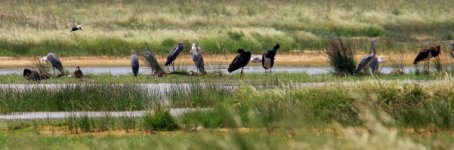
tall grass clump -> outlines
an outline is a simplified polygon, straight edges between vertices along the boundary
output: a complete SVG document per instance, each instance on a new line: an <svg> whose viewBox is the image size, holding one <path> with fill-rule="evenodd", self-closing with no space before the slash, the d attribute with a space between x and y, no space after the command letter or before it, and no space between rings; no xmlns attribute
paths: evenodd
<svg viewBox="0 0 454 150"><path fill-rule="evenodd" d="M350 43L346 43L340 38L333 38L335 39L330 39L328 47L325 52L328 56L331 65L337 74L343 74L341 75L351 74L354 72L355 68L355 63L354 59L355 51L351 48Z"/></svg>
<svg viewBox="0 0 454 150"><path fill-rule="evenodd" d="M154 103L158 96L149 96L139 87L132 85L123 85L107 84L103 85L87 84L82 84L80 85L55 85L55 86L18 89L10 88L0 90L2 97L0 97L0 108L1 112L13 112L36 111L110 111L133 110L142 110L147 109Z"/></svg>
<svg viewBox="0 0 454 150"><path fill-rule="evenodd" d="M199 84L193 83L187 86L179 85L173 86L166 94L170 99L172 107L211 107L218 103L231 99L232 95L232 90L230 90L228 85L221 85L206 83L208 84Z"/></svg>
<svg viewBox="0 0 454 150"><path fill-rule="evenodd" d="M163 108L162 106L158 105L154 107L153 112L145 115L144 117L143 115L143 129L147 131L170 131L178 129L179 127L174 118L174 117L170 115L169 109Z"/></svg>

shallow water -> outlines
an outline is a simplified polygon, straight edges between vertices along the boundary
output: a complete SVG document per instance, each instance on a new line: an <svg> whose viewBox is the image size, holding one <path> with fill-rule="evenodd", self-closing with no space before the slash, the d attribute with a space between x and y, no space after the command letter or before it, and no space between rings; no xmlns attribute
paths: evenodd
<svg viewBox="0 0 454 150"><path fill-rule="evenodd" d="M305 73L311 75L327 74L334 71L331 67L304 67L282 66L275 66L272 70L272 72L276 72L299 73ZM84 73L93 74L102 74L123 75L132 74L131 67L82 67L81 69ZM227 70L228 66L226 65L207 65L205 69L209 72L221 72L225 74L228 74ZM23 68L0 68L0 75L13 74L22 74ZM259 66L248 66L244 68L244 73L264 73L263 67ZM139 70L139 74L150 74L152 70L148 67L141 67ZM196 70L193 66L180 66L175 68L178 69L191 70L196 71ZM393 68L389 67L383 67L381 70L382 73L386 74L392 72ZM404 68L404 73L414 72L415 71L414 67L409 66ZM64 68L72 73L76 69L72 67ZM239 70L238 70L232 73L239 73ZM172 69L164 67L168 70Z"/></svg>
<svg viewBox="0 0 454 150"><path fill-rule="evenodd" d="M85 117L83 116L92 117L103 117L107 116L112 117L138 117L143 116L151 111L127 111L105 112L87 112L79 111L77 112L16 112L4 114L0 115L0 120L16 120L39 119L58 119L72 117ZM210 109L208 108L174 108L169 111L172 116L178 116L188 112L195 111L206 111Z"/></svg>

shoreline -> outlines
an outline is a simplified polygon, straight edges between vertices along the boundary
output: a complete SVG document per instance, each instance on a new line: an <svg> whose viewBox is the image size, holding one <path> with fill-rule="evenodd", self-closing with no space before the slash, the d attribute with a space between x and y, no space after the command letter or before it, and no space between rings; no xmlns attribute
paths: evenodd
<svg viewBox="0 0 454 150"><path fill-rule="evenodd" d="M64 67L74 67L78 66L83 67L125 67L130 66L130 56L71 56L69 57L59 57ZM299 53L295 54L291 53L279 54L276 55L275 66L288 66L311 67L330 67L328 56L320 52L306 52L304 53ZM0 57L0 68L33 67L36 60L40 60L40 57ZM385 60L384 65L390 65L403 63L405 65L411 65L416 54L409 53L401 54L383 54ZM229 65L235 56L232 54L224 55L219 55L207 54L203 55L205 64L220 65ZM194 65L191 56L183 54L178 57L175 62L175 65ZM443 64L452 63L454 60L442 54L440 58ZM166 56L162 55L157 55L156 57L160 63L164 63ZM146 66L143 57L139 57L140 66ZM366 54L357 54L354 59L358 61ZM259 63L251 63L248 65L262 65ZM257 56L262 57L259 55L252 55Z"/></svg>

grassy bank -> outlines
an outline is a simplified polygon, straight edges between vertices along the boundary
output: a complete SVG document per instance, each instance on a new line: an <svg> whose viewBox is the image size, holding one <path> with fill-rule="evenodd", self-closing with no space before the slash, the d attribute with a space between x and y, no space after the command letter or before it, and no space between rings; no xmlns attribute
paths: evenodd
<svg viewBox="0 0 454 150"><path fill-rule="evenodd" d="M75 2L71 0L47 1L23 1L5 0L0 3L0 18L2 22L0 31L0 56L39 56L51 51L64 56L97 55L128 55L131 49L139 49L148 48L158 54L167 54L171 48L179 41L185 42L188 48L191 42L196 41L207 53L216 54L234 53L237 48L241 47L259 53L272 47L274 43L279 42L282 46L281 51L302 50L320 50L326 47L328 39L333 36L353 37L357 50L368 50L368 39L357 37L383 37L383 43L379 45L380 49L393 50L401 49L412 51L438 42L453 39L453 31L449 29L453 24L452 10L453 4L446 0L438 0L434 1L426 0L416 2L400 1L365 1L349 0L340 2L332 0L314 1L278 1L274 0L260 1L213 1L207 0L194 2L174 0L166 1L84 1ZM84 24L85 29L81 32L69 33L68 23L73 21Z"/></svg>
<svg viewBox="0 0 454 150"><path fill-rule="evenodd" d="M30 81L19 75L12 74L8 75L0 75L0 83L3 84L49 84L72 83L78 84L91 83L119 83L117 84L126 83L210 83L233 84L243 83L259 85L279 85L282 83L299 83L322 82L345 81L345 82L354 81L360 81L372 79L383 80L427 80L450 79L450 74L435 73L415 75L414 73L402 75L392 75L358 76L340 76L331 74L319 75L310 75L303 73L274 73L266 75L262 73L246 73L241 81L239 75L240 74L224 75L220 75L216 73L210 73L203 76L195 76L171 74L161 78L148 75L140 75L136 78L131 75L92 74L88 74L84 80L79 80L72 77L52 78L39 81Z"/></svg>
<svg viewBox="0 0 454 150"><path fill-rule="evenodd" d="M243 85L234 91L226 90L217 90L212 87L205 88L197 87L193 90L183 91L179 88L175 88L170 94L170 105L180 107L210 107L214 110L194 112L175 117L169 116L166 111L166 107L154 107L155 113L140 117L123 117L117 118L108 116L96 118L84 117L72 117L65 119L52 120L52 119L16 121L4 121L0 123L0 138L4 147L21 148L29 146L42 147L52 146L73 148L73 145L92 147L107 147L114 146L118 148L139 148L148 147L150 143L157 148L166 145L172 145L177 147L162 147L162 149L201 148L214 147L222 149L243 148L292 148L318 148L323 147L349 149L362 149L366 148L381 149L397 148L402 149L439 148L448 148L452 146L452 127L454 114L452 101L454 84L450 83L416 84L384 84L372 82L363 82L357 86L345 85L333 85L318 87L304 87L258 88L248 85ZM17 98L16 103L22 101Z"/></svg>

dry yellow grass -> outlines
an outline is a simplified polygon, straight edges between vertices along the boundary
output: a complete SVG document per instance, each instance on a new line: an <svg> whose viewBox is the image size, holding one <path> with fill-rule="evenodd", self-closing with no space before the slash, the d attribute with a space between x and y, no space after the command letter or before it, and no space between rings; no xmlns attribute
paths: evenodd
<svg viewBox="0 0 454 150"><path fill-rule="evenodd" d="M130 60L129 56L123 57L101 56L88 56L84 57L59 57L65 67L73 67L77 66L86 67L119 67L130 66ZM297 53L278 54L275 62L277 66L304 66L308 67L321 66L329 66L329 61L327 56L320 52L307 52ZM32 67L37 57L0 57L1 64L0 68L31 67ZM401 60L404 65L411 65L416 54L410 53L400 54L389 53L381 55L385 57L385 65L390 65L400 63ZM229 55L205 55L204 58L205 64L220 65L226 65L230 63L235 56L231 54ZM180 55L176 61L176 65L192 65L193 61L189 55ZM450 63L452 60L445 55L441 55L442 63ZM157 58L161 63L165 61L166 56L157 56ZM356 60L358 61L366 54L356 54ZM250 63L250 65L261 65L258 63ZM143 66L146 65L142 59L141 64Z"/></svg>

